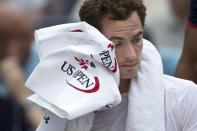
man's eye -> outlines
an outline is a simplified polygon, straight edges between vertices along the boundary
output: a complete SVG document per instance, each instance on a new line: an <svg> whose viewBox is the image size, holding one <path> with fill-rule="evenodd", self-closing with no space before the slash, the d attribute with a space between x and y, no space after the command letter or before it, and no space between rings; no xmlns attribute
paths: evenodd
<svg viewBox="0 0 197 131"><path fill-rule="evenodd" d="M113 41L113 42L116 48L117 47L118 47L122 45L122 42L118 41Z"/></svg>
<svg viewBox="0 0 197 131"><path fill-rule="evenodd" d="M141 41L142 39L140 36L139 38L136 38L131 42L136 44Z"/></svg>

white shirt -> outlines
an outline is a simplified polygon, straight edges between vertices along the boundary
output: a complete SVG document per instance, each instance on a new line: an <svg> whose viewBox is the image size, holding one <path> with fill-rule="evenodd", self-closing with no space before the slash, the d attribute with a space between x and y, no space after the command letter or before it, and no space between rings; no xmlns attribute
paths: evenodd
<svg viewBox="0 0 197 131"><path fill-rule="evenodd" d="M164 75L164 79L165 99L165 111L166 131L197 131L197 86L185 80L179 79L172 77ZM95 131L125 131L126 123L127 119L128 105L128 93L124 93L122 96L122 102L117 106L109 110L104 110L95 112L94 115L91 113L79 118L70 121L51 115L50 125L42 124L46 122L45 118L37 131L54 131L55 128L58 131ZM146 108L145 106L141 108ZM65 125L64 127L61 125Z"/></svg>
<svg viewBox="0 0 197 131"><path fill-rule="evenodd" d="M189 86L183 86L181 81L183 81L184 80L180 80L180 85L177 85L173 87L172 86L168 86L170 82L174 82L176 78L171 77L167 76L165 80L165 100L166 122L166 131L197 131L197 88ZM125 126L127 117L128 101L128 94L126 93L122 95L122 102L116 107L112 109L108 110L100 111L95 113L95 118L93 126L91 131L125 131Z"/></svg>

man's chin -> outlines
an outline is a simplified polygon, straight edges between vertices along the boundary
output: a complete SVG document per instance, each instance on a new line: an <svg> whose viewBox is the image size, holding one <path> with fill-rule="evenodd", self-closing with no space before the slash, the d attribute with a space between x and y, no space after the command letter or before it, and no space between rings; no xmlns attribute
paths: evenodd
<svg viewBox="0 0 197 131"><path fill-rule="evenodd" d="M136 69L123 69L121 70L120 68L120 78L123 79L131 79L137 76L139 69L139 67L134 68Z"/></svg>
<svg viewBox="0 0 197 131"><path fill-rule="evenodd" d="M137 73L130 73L129 75L121 74L120 75L120 79L131 79L135 77L136 75L137 77Z"/></svg>

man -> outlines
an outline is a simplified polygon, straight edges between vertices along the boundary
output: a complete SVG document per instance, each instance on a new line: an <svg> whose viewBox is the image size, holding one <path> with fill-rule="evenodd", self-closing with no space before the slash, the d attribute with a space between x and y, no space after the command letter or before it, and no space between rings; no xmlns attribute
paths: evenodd
<svg viewBox="0 0 197 131"><path fill-rule="evenodd" d="M139 70L140 66L141 57L141 53L143 46L143 30L146 12L142 0L86 0L80 10L79 14L81 20L86 22L100 30L103 34L115 44L116 50L116 54L120 70L120 82L119 89L121 93L127 94L130 87L131 81L137 74ZM193 131L197 130L197 116L197 104L196 99L197 89L193 88L185 88L179 87L180 85L176 85L176 87L170 87L166 83L165 90L165 97L166 127L166 131ZM126 101L127 97L123 96L122 108L113 109L111 111L96 113L94 123L92 129L94 131L113 131L124 130L125 121L126 117L126 108L128 106ZM174 78L169 79L170 82L176 81ZM145 106L140 108L146 108Z"/></svg>
<svg viewBox="0 0 197 131"><path fill-rule="evenodd" d="M196 41L197 43L197 36L196 38L197 30L197 1L193 0L191 0L190 10L189 14L190 12L188 23L186 28L185 39L185 44L184 46L182 55L177 68L176 76L179 77L191 80L196 83L197 83L197 51L196 53L197 46Z"/></svg>
<svg viewBox="0 0 197 131"><path fill-rule="evenodd" d="M31 45L33 38L33 29L31 24L25 17L22 12L13 8L9 5L5 3L1 3L0 8L0 19L1 17L0 26L0 70L1 74L0 75L0 104L1 102L0 109L0 129L6 131L25 131L36 127L41 117L41 112L38 107L31 106L27 104L26 97L30 94L24 86L24 82L26 78L24 73L26 73L24 69L31 52Z"/></svg>
<svg viewBox="0 0 197 131"><path fill-rule="evenodd" d="M95 27L110 40L114 43L116 49L115 52L120 71L120 79L119 90L122 96L122 100L119 105L108 110L96 111L72 120L58 118L48 112L45 115L42 122L37 131L45 131L59 129L59 131L65 130L66 131L135 131L193 131L197 130L197 106L196 102L197 96L197 90L196 85L191 82L164 75L162 71L161 58L151 43L143 39L143 30L146 13L146 9L143 4L142 0L86 0L82 6L79 13L81 20L86 22ZM104 99L95 99L94 103L99 102ZM155 106L159 98L162 102ZM133 108L137 110L137 114L133 113ZM161 90L154 91L154 87ZM152 116L152 112L156 112L154 117ZM83 30L78 29L77 31L83 32ZM135 82L140 81L141 85ZM146 92L141 93L145 88ZM162 110L155 110L156 107ZM158 120L156 116L161 116ZM148 108L152 110L143 110ZM146 98L151 98L147 100ZM156 101L155 103L151 101ZM64 126L62 126L62 121Z"/></svg>

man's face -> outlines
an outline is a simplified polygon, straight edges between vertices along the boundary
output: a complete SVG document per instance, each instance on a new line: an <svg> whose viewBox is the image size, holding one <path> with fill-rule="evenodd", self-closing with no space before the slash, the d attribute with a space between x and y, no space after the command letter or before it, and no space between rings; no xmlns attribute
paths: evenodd
<svg viewBox="0 0 197 131"><path fill-rule="evenodd" d="M0 7L0 17L2 18L0 22L0 60L7 57L14 56L18 57L18 58L22 65L23 64L25 63L27 59L30 54L31 44L33 37L33 30L31 25L25 18L21 12L16 11L13 9L7 6L4 7Z"/></svg>
<svg viewBox="0 0 197 131"><path fill-rule="evenodd" d="M143 28L141 23L140 18L137 13L138 12L132 12L128 19L120 21L115 20L111 20L106 17L101 23L101 32L110 40L115 44L116 50L116 55L120 70L120 78L123 79L128 79L132 78L137 75L138 70L140 65L141 57L141 53L143 45L142 39L143 37Z"/></svg>

